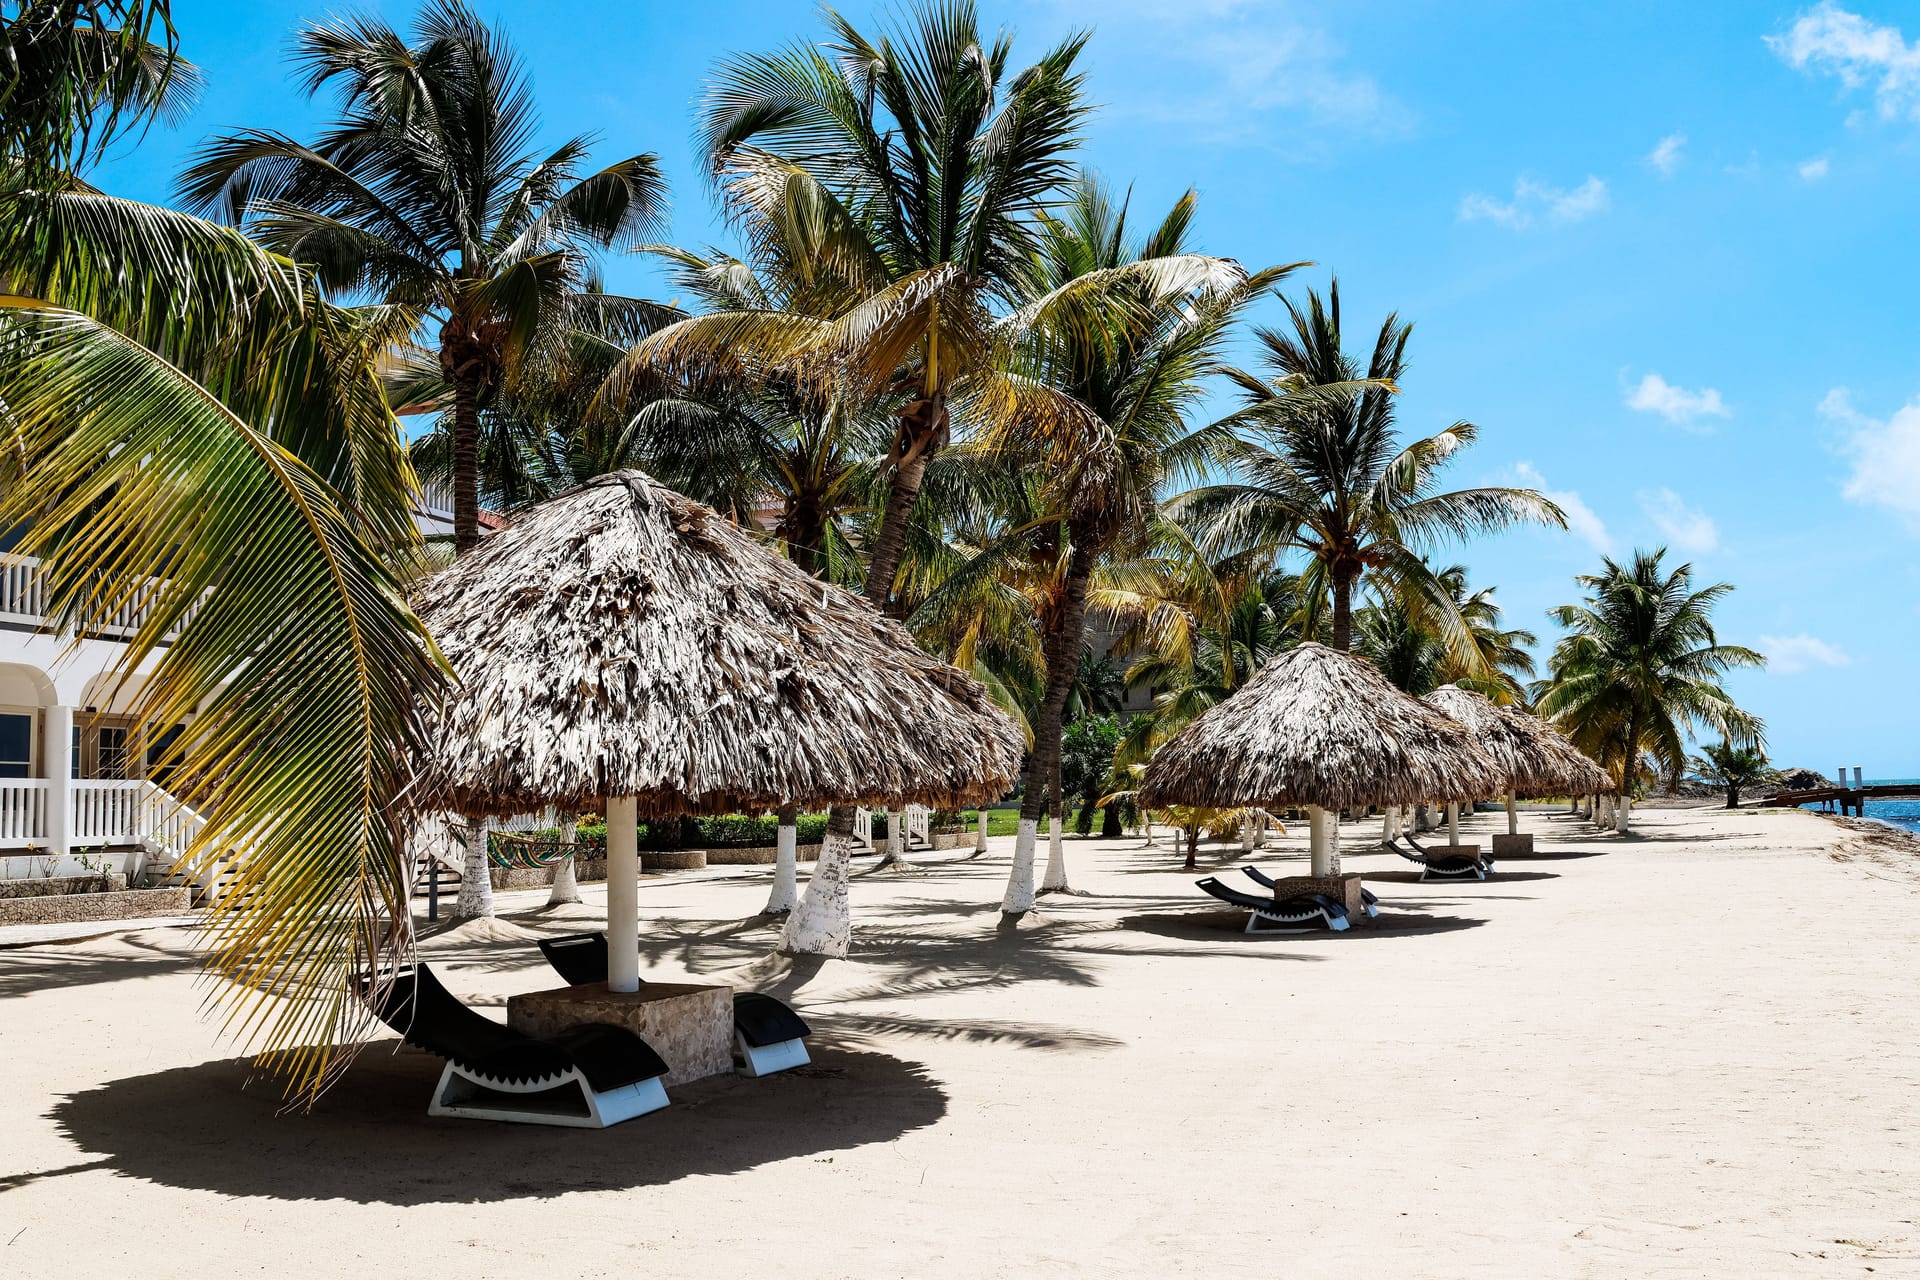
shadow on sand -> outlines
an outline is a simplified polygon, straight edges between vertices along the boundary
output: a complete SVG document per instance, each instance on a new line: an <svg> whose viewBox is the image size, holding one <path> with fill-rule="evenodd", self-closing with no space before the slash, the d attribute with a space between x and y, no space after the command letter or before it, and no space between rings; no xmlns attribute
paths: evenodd
<svg viewBox="0 0 1920 1280"><path fill-rule="evenodd" d="M1484 887L1495 888L1502 884L1531 882L1558 879L1557 873L1543 871L1510 871L1505 868L1506 859L1497 862L1490 880L1481 881L1466 877L1453 877L1422 880L1422 872L1415 870L1379 870L1367 869L1363 871L1365 883L1411 884L1430 889L1459 889L1466 891Z"/></svg>
<svg viewBox="0 0 1920 1280"><path fill-rule="evenodd" d="M1344 931L1320 929L1297 933L1245 933L1247 912L1232 910L1198 910L1173 914L1136 915L1123 918L1121 927L1160 936L1216 943L1226 934L1250 947L1271 943L1347 945L1359 939L1445 933L1480 927L1487 922L1478 918L1407 911L1383 903L1381 916Z"/></svg>
<svg viewBox="0 0 1920 1280"><path fill-rule="evenodd" d="M441 1066L439 1059L383 1041L372 1044L310 1114L281 1114L273 1080L255 1078L244 1060L225 1060L118 1080L66 1098L50 1113L65 1135L96 1160L72 1168L103 1168L157 1184L240 1197L395 1204L484 1203L543 1198L575 1190L617 1190L663 1184L694 1175L734 1173L772 1162L885 1142L939 1121L947 1110L946 1094L919 1065L882 1054L816 1046L814 1065L758 1080L719 1075L675 1088L668 1109L601 1132L427 1117L425 1108ZM0 1176L0 1185L33 1181L71 1170Z"/></svg>

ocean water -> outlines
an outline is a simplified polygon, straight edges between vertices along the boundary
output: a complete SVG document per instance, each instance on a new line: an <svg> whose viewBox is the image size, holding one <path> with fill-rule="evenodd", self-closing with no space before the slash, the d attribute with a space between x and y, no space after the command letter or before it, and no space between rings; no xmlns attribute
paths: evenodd
<svg viewBox="0 0 1920 1280"><path fill-rule="evenodd" d="M1864 804L1864 816L1911 832L1920 833L1920 798L1906 799L1870 799ZM1920 779L1902 778L1865 778L1865 785L1920 784ZM1809 805L1802 807L1815 808L1820 806Z"/></svg>

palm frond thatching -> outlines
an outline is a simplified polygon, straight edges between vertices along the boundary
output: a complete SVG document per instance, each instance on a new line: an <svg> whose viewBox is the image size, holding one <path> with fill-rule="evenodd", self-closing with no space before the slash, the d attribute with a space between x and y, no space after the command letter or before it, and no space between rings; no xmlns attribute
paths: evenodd
<svg viewBox="0 0 1920 1280"><path fill-rule="evenodd" d="M1542 736L1528 732L1517 716L1511 716L1479 693L1449 684L1426 694L1422 700L1463 725L1479 747L1499 765L1506 780L1504 791L1519 796L1561 794L1569 775L1569 761Z"/></svg>
<svg viewBox="0 0 1920 1280"><path fill-rule="evenodd" d="M1521 798L1548 796L1575 796L1608 793L1615 787L1612 777L1604 768L1579 749L1572 740L1541 718L1514 707L1496 707L1498 711L1536 742L1542 750L1557 761L1557 771L1541 786L1531 792L1522 790L1517 793Z"/></svg>
<svg viewBox="0 0 1920 1280"><path fill-rule="evenodd" d="M1312 805L1327 809L1484 798L1499 794L1505 785L1501 767L1477 746L1458 722L1394 688L1371 664L1315 643L1303 643L1272 661L1234 695L1198 717L1158 750L1145 775L1139 801L1150 809L1178 805L1211 807Z"/></svg>
<svg viewBox="0 0 1920 1280"><path fill-rule="evenodd" d="M847 592L813 578L716 513L633 470L602 477L518 516L514 524L425 585L418 607L464 686L434 723L418 801L475 815L512 813L547 804L589 806L606 796L636 795L643 816L732 812L831 802L956 807L997 799L1010 789L1021 760L1023 735L978 682L917 648L907 631Z"/></svg>

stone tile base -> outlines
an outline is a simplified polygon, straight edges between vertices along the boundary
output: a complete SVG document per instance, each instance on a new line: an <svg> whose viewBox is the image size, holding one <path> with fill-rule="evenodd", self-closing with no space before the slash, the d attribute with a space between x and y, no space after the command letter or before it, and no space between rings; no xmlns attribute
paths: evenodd
<svg viewBox="0 0 1920 1280"><path fill-rule="evenodd" d="M0 900L0 924L51 924L92 921L114 921L137 918L183 916L191 909L190 890L181 887L113 892L63 893Z"/></svg>
<svg viewBox="0 0 1920 1280"><path fill-rule="evenodd" d="M1534 852L1534 833L1520 833L1515 835L1496 834L1491 837L1491 854L1496 860L1503 857L1522 857L1531 856Z"/></svg>
<svg viewBox="0 0 1920 1280"><path fill-rule="evenodd" d="M603 983L553 989L511 996L508 1001L508 1025L529 1035L543 1036L586 1023L609 1023L630 1029L644 1039L670 1067L664 1083L669 1086L732 1070L732 993L729 987L666 983L643 983L636 993L613 992Z"/></svg>
<svg viewBox="0 0 1920 1280"><path fill-rule="evenodd" d="M1273 893L1277 900L1303 894L1321 894L1346 907L1350 927L1362 927L1368 922L1362 895L1363 879L1361 873L1344 873L1334 876L1297 876L1276 878Z"/></svg>

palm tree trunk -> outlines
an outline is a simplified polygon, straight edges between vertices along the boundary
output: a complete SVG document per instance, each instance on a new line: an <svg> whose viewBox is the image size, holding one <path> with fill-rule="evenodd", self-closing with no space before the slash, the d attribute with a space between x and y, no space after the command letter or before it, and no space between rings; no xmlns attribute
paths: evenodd
<svg viewBox="0 0 1920 1280"><path fill-rule="evenodd" d="M1040 892L1061 892L1069 889L1065 864L1063 839L1064 799L1061 783L1061 752L1055 749L1049 786L1051 792L1049 814L1049 857Z"/></svg>
<svg viewBox="0 0 1920 1280"><path fill-rule="evenodd" d="M453 489L454 542L456 555L463 555L479 543L479 436L478 377L474 372L462 370L453 377L454 420L452 485Z"/></svg>
<svg viewBox="0 0 1920 1280"><path fill-rule="evenodd" d="M782 948L790 953L845 958L852 931L847 879L852 843L853 806L835 805L830 810L827 832L814 873L799 907L789 915ZM908 443L890 484L886 510L871 551L864 594L868 602L884 613L889 612L894 577L904 547L906 531L932 451L945 430L944 400L936 405L937 416L932 430L922 427L923 440Z"/></svg>
<svg viewBox="0 0 1920 1280"><path fill-rule="evenodd" d="M831 812L818 861L806 893L798 907L789 914L782 933L782 950L791 955L812 955L833 958L846 958L850 944L849 872L853 846L852 829L853 809L849 806L836 806Z"/></svg>
<svg viewBox="0 0 1920 1280"><path fill-rule="evenodd" d="M1352 631L1352 592L1355 578L1344 570L1336 570L1332 579L1333 611L1331 647L1340 652L1350 652Z"/></svg>
<svg viewBox="0 0 1920 1280"><path fill-rule="evenodd" d="M1039 713L1034 722L1034 746L1029 758L1013 860L1002 911L1017 914L1034 907L1033 870L1038 823L1047 810L1049 785L1055 774L1059 757L1063 711L1076 669L1074 661L1082 645L1086 595L1090 584L1093 554L1078 542L1070 553L1056 624L1046 643L1047 680Z"/></svg>
<svg viewBox="0 0 1920 1280"><path fill-rule="evenodd" d="M1188 870L1197 869L1197 849L1199 826L1197 822L1186 827L1186 857L1184 867Z"/></svg>
<svg viewBox="0 0 1920 1280"><path fill-rule="evenodd" d="M569 820L560 826L559 837L561 843L568 851L556 861L554 878L547 905L577 904L582 901L577 882L577 870L572 846L576 836L575 822Z"/></svg>
<svg viewBox="0 0 1920 1280"><path fill-rule="evenodd" d="M487 844L490 819L478 819L469 824L461 885L454 915L461 920L494 916L494 909Z"/></svg>
<svg viewBox="0 0 1920 1280"><path fill-rule="evenodd" d="M786 914L792 912L797 902L797 827L798 805L788 805L778 811L775 872L773 885L763 914Z"/></svg>

